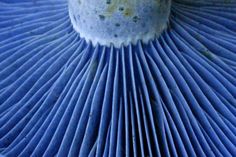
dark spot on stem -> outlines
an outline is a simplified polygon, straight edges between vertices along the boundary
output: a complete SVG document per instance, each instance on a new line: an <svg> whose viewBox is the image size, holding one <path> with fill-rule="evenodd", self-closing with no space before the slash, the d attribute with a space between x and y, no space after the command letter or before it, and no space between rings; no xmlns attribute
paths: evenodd
<svg viewBox="0 0 236 157"><path fill-rule="evenodd" d="M103 15L99 15L100 20L104 21L105 20L105 16Z"/></svg>

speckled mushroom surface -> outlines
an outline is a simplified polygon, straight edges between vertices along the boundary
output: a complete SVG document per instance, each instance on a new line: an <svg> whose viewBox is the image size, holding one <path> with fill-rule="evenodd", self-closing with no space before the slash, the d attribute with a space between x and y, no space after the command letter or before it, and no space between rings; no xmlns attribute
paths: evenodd
<svg viewBox="0 0 236 157"><path fill-rule="evenodd" d="M236 0L99 0L0 0L0 157L111 157L236 157Z"/></svg>
<svg viewBox="0 0 236 157"><path fill-rule="evenodd" d="M159 36L167 26L168 20L169 18L171 1L169 0L106 0L69 0L69 7L70 17L75 30L79 33L81 37L84 37L87 41L91 41L95 46L97 43L108 46L112 44L116 47L120 47L122 44L127 46L130 43L137 44L138 40L140 40L145 43Z"/></svg>

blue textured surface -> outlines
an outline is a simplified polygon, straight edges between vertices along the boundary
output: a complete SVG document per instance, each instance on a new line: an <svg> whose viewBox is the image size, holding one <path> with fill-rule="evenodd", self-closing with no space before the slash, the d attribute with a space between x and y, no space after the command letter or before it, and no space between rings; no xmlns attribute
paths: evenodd
<svg viewBox="0 0 236 157"><path fill-rule="evenodd" d="M30 157L43 156L48 157L57 156L61 157L114 156L140 156L167 157L171 156L226 157L236 156L236 1L231 1L184 3L180 0L172 2L170 21L168 29L157 39L146 44L139 43L118 49L98 45L94 47L83 39L73 30L68 13L67 1L45 0L11 0L0 0L0 154L11 157Z"/></svg>
<svg viewBox="0 0 236 157"><path fill-rule="evenodd" d="M91 41L93 45L100 44L109 46L112 44L116 47L121 47L122 44L126 46L130 43L136 44L140 39L144 44L153 39L159 37L163 30L166 29L170 12L171 0L105 0L69 0L69 8L70 16L74 29L79 33L81 37L84 37L87 41Z"/></svg>

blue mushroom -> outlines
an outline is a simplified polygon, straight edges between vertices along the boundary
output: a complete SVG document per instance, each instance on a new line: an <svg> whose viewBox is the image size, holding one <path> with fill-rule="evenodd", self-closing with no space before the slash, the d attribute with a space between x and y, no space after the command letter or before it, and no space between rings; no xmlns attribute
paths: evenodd
<svg viewBox="0 0 236 157"><path fill-rule="evenodd" d="M103 0L0 0L0 157L108 157L219 157L236 157L236 0Z"/></svg>

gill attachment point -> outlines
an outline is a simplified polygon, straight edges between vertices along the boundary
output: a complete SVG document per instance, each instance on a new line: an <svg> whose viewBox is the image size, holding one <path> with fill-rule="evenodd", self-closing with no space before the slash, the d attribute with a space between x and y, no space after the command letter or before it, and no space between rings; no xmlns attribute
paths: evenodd
<svg viewBox="0 0 236 157"><path fill-rule="evenodd" d="M69 12L72 24L74 28L80 35L82 37L86 39L86 41L91 41L94 45L99 44L109 46L112 44L116 47L120 47L122 44L127 45L131 43L136 44L140 40L146 43L152 39L160 35L167 25L170 12L171 1L169 0L107 0L69 0Z"/></svg>

